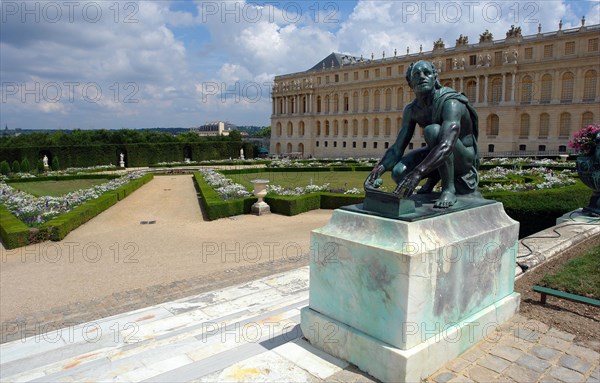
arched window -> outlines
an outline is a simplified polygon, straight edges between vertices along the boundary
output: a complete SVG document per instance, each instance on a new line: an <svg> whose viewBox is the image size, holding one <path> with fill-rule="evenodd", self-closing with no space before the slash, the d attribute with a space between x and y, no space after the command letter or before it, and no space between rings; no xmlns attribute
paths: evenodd
<svg viewBox="0 0 600 383"><path fill-rule="evenodd" d="M304 136L305 132L305 123L302 121L300 121L299 126L299 134L300 136Z"/></svg>
<svg viewBox="0 0 600 383"><path fill-rule="evenodd" d="M324 109L324 113L329 113L330 109L330 100L329 95L326 95L324 99L324 104L325 102Z"/></svg>
<svg viewBox="0 0 600 383"><path fill-rule="evenodd" d="M339 98L338 94L335 94L333 98L333 111L334 113L338 113L339 111Z"/></svg>
<svg viewBox="0 0 600 383"><path fill-rule="evenodd" d="M492 80L491 93L491 103L493 104L497 104L501 102L502 100L502 79L500 78L495 78Z"/></svg>
<svg viewBox="0 0 600 383"><path fill-rule="evenodd" d="M539 118L539 132L538 137L541 138L547 138L549 134L549 120L550 122L549 114L545 113L542 113Z"/></svg>
<svg viewBox="0 0 600 383"><path fill-rule="evenodd" d="M388 87L385 91L385 110L387 111L391 110L392 102L392 90L389 88Z"/></svg>
<svg viewBox="0 0 600 383"><path fill-rule="evenodd" d="M281 143L277 143L275 147L276 151L276 154L281 154Z"/></svg>
<svg viewBox="0 0 600 383"><path fill-rule="evenodd" d="M466 91L466 95L470 103L475 103L476 101L476 81L472 80L471 80L467 82Z"/></svg>
<svg viewBox="0 0 600 383"><path fill-rule="evenodd" d="M380 104L381 92L378 90L376 90L374 94L374 111L379 111L380 109Z"/></svg>
<svg viewBox="0 0 600 383"><path fill-rule="evenodd" d="M349 110L349 97L347 93L345 93L343 97L343 110L344 112L348 112Z"/></svg>
<svg viewBox="0 0 600 383"><path fill-rule="evenodd" d="M358 112L359 100L358 92L354 92L352 98L352 108L353 112Z"/></svg>
<svg viewBox="0 0 600 383"><path fill-rule="evenodd" d="M567 112L563 112L565 113L561 113L559 121L559 137L562 138L567 138L570 136L571 114Z"/></svg>
<svg viewBox="0 0 600 383"><path fill-rule="evenodd" d="M291 121L289 123L288 121L287 128L287 134L289 137L293 136L293 125Z"/></svg>
<svg viewBox="0 0 600 383"><path fill-rule="evenodd" d="M301 113L303 113L303 114L307 112L307 97L305 96L302 97Z"/></svg>
<svg viewBox="0 0 600 383"><path fill-rule="evenodd" d="M496 114L492 114L488 117L487 122L487 127L488 135L491 136L498 136L499 132L499 118Z"/></svg>
<svg viewBox="0 0 600 383"><path fill-rule="evenodd" d="M389 118L385 118L384 123L384 135L387 137L391 136L391 119Z"/></svg>
<svg viewBox="0 0 600 383"><path fill-rule="evenodd" d="M369 96L369 91L367 90L366 89L363 93L363 112L368 112L369 110L369 101L370 103Z"/></svg>
<svg viewBox="0 0 600 383"><path fill-rule="evenodd" d="M348 120L343 120L343 136L346 137L348 136L349 125L348 124Z"/></svg>
<svg viewBox="0 0 600 383"><path fill-rule="evenodd" d="M352 134L354 137L358 136L359 124L357 119L354 119L353 122Z"/></svg>
<svg viewBox="0 0 600 383"><path fill-rule="evenodd" d="M378 137L379 135L379 127L380 129L379 123L379 119L377 118L374 119L373 135L374 137Z"/></svg>
<svg viewBox="0 0 600 383"><path fill-rule="evenodd" d="M403 87L399 87L397 91L397 110L402 110L404 106L404 91Z"/></svg>
<svg viewBox="0 0 600 383"><path fill-rule="evenodd" d="M530 129L530 115L526 113L522 114L521 113L520 122L520 130L519 134L520 138L527 138L529 137Z"/></svg>
<svg viewBox="0 0 600 383"><path fill-rule="evenodd" d="M593 101L596 96L596 92L597 78L598 76L596 70L589 70L585 73L584 80L584 88L583 101Z"/></svg>
<svg viewBox="0 0 600 383"><path fill-rule="evenodd" d="M288 143L287 146L287 152L288 154L293 152L293 148L291 143Z"/></svg>
<svg viewBox="0 0 600 383"><path fill-rule="evenodd" d="M317 113L321 113L322 109L322 101L321 96L317 96Z"/></svg>
<svg viewBox="0 0 600 383"><path fill-rule="evenodd" d="M565 102L567 103L572 102L573 97L574 77L572 73L570 72L566 72L568 73L563 74L562 79L561 98L561 102Z"/></svg>
<svg viewBox="0 0 600 383"><path fill-rule="evenodd" d="M365 118L364 117L362 126L363 128L363 136L366 137L369 135L369 124L367 119Z"/></svg>
<svg viewBox="0 0 600 383"><path fill-rule="evenodd" d="M316 136L320 136L321 134L321 123L322 122L318 121L316 123Z"/></svg>
<svg viewBox="0 0 600 383"><path fill-rule="evenodd" d="M593 113L588 111L589 112L584 112L582 115L582 121L581 126L584 127L591 125L594 121L594 115Z"/></svg>
<svg viewBox="0 0 600 383"><path fill-rule="evenodd" d="M529 76L524 76L521 82L521 103L524 104L530 104L532 100L533 90L533 82L531 77Z"/></svg>
<svg viewBox="0 0 600 383"><path fill-rule="evenodd" d="M282 134L282 125L279 121L276 126L276 133L279 138Z"/></svg>
<svg viewBox="0 0 600 383"><path fill-rule="evenodd" d="M541 83L541 93L540 102L543 103L548 103L551 101L552 97L552 76L549 74L544 74L546 75L542 76Z"/></svg>
<svg viewBox="0 0 600 383"><path fill-rule="evenodd" d="M329 136L330 134L330 127L329 120L325 120L325 136Z"/></svg>
<svg viewBox="0 0 600 383"><path fill-rule="evenodd" d="M400 131L402 126L402 117L398 117L396 120L396 135L399 134Z"/></svg>
<svg viewBox="0 0 600 383"><path fill-rule="evenodd" d="M298 150L297 150L303 157L304 151L304 145L303 143L299 143L298 146Z"/></svg>
<svg viewBox="0 0 600 383"><path fill-rule="evenodd" d="M334 128L333 129L333 135L337 137L338 135L339 137L339 124L338 120L334 120L333 124Z"/></svg>

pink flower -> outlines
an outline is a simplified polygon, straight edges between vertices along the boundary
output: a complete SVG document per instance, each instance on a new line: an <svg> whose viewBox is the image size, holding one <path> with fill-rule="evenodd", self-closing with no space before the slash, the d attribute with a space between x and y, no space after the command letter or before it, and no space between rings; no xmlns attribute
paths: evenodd
<svg viewBox="0 0 600 383"><path fill-rule="evenodd" d="M581 153L588 153L599 143L600 137L597 137L600 132L600 125L593 124L582 128L574 134L573 139L569 142L569 146L577 150Z"/></svg>

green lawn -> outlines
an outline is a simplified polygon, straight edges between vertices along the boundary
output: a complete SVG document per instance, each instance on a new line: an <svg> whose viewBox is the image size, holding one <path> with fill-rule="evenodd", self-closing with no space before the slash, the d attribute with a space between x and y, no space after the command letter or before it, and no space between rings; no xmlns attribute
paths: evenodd
<svg viewBox="0 0 600 383"><path fill-rule="evenodd" d="M599 246L582 255L572 259L563 266L558 272L551 274L546 274L540 282L542 286L596 299L600 299L600 246Z"/></svg>
<svg viewBox="0 0 600 383"><path fill-rule="evenodd" d="M349 189L354 188L363 189L363 184L370 172L362 171L355 172L351 171L326 172L312 171L309 170L300 172L280 172L275 169L271 171L243 174L228 174L227 177L244 186L249 190L253 190L253 185L250 181L256 179L268 179L272 185L278 185L285 188L304 187L311 184L318 185L329 184L330 189ZM395 184L391 178L391 172L386 172L382 177L384 181L383 187L387 186L386 190L391 191L395 188Z"/></svg>
<svg viewBox="0 0 600 383"><path fill-rule="evenodd" d="M85 189L108 182L108 179L102 179L80 179L72 180L50 181L26 182L18 182L10 183L10 186L14 188L28 193L38 197L41 196L49 196L58 197L73 191L81 189Z"/></svg>

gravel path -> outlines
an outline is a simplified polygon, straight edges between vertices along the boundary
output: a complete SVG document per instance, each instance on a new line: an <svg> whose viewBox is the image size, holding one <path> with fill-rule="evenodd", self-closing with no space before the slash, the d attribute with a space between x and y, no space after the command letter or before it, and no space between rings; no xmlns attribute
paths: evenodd
<svg viewBox="0 0 600 383"><path fill-rule="evenodd" d="M0 322L27 322L28 327L33 324L67 321L81 322L166 301L233 284L308 264L310 230L326 225L331 215L331 210L318 210L291 217L273 214L265 216L243 215L210 222L203 219L191 175L158 176L127 198L69 234L63 241L42 243L13 250L0 249L2 258L0 265Z"/></svg>

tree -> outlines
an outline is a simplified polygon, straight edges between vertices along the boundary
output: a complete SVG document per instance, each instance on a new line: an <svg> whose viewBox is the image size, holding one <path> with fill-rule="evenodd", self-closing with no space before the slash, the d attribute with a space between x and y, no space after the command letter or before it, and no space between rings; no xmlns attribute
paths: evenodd
<svg viewBox="0 0 600 383"><path fill-rule="evenodd" d="M43 173L45 169L44 168L43 160L41 159L39 159L37 163L37 168L38 174L41 173Z"/></svg>
<svg viewBox="0 0 600 383"><path fill-rule="evenodd" d="M14 160L12 166L12 172L15 173L19 173L21 172L21 168L20 164L18 160Z"/></svg>
<svg viewBox="0 0 600 383"><path fill-rule="evenodd" d="M7 161L4 161L0 162L0 174L7 176L10 172L10 166L8 162Z"/></svg>
<svg viewBox="0 0 600 383"><path fill-rule="evenodd" d="M271 137L271 128L272 127L268 126L263 128L258 132L257 132L256 136L261 137Z"/></svg>
<svg viewBox="0 0 600 383"><path fill-rule="evenodd" d="M59 161L57 156L54 156L52 160L52 170L56 171L60 170Z"/></svg>
<svg viewBox="0 0 600 383"><path fill-rule="evenodd" d="M30 166L29 162L27 158L24 158L21 163L21 171L24 172L29 172L30 170Z"/></svg>
<svg viewBox="0 0 600 383"><path fill-rule="evenodd" d="M241 132L237 130L232 130L229 132L229 136L228 136L231 141L241 141L242 139Z"/></svg>

